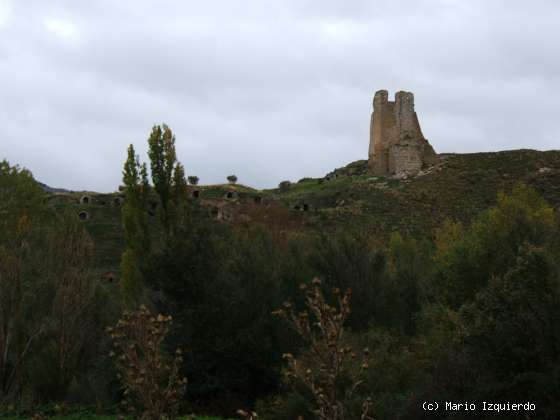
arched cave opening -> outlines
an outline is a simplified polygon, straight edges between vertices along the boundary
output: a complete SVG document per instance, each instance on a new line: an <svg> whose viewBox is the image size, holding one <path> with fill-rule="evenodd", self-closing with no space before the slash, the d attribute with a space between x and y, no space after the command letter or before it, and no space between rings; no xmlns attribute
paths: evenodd
<svg viewBox="0 0 560 420"><path fill-rule="evenodd" d="M109 273L105 273L102 277L105 282L110 283L116 283L117 281L117 277L115 273L113 272L107 272Z"/></svg>

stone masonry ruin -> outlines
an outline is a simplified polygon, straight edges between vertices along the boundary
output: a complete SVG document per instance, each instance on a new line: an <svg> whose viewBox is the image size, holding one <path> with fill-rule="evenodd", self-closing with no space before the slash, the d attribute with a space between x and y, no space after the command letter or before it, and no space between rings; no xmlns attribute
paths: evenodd
<svg viewBox="0 0 560 420"><path fill-rule="evenodd" d="M376 175L384 176L395 175L415 175L424 167L436 164L437 156L433 148L423 136L414 107L414 97L412 93L400 91L395 94L395 101L388 101L388 93L385 89L375 92L373 103L373 111L370 123L370 133L369 156L368 164L370 172Z"/></svg>

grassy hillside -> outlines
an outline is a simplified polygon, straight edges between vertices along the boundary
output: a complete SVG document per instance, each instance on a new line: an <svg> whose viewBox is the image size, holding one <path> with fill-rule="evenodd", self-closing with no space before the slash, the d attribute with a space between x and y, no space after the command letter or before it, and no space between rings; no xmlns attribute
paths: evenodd
<svg viewBox="0 0 560 420"><path fill-rule="evenodd" d="M280 231L302 231L311 232L340 228L358 228L383 237L396 230L418 237L429 236L447 217L467 223L482 210L494 204L499 191L509 192L516 183L523 182L535 188L553 207L560 208L560 151L516 150L492 153L456 154L441 155L439 163L419 176L403 179L394 179L372 176L366 172L367 161L358 161L336 170L321 179L306 178L283 190L275 189L260 191L241 185L192 186L193 200L209 217L213 217L224 223L241 226L263 224ZM70 193L49 194L49 200L56 208L68 208L77 213L88 212L83 221L96 244L96 262L100 275L108 271L117 271L121 253L124 245L118 198L122 194ZM150 218L157 221L157 203L153 203ZM84 202L85 195L90 199Z"/></svg>
<svg viewBox="0 0 560 420"><path fill-rule="evenodd" d="M336 170L329 176L330 180L306 180L295 185L286 192L274 191L282 202L289 207L302 209L302 205L306 203L311 222L307 225L317 229L344 226L360 227L384 236L396 229L417 236L430 235L447 217L467 223L482 210L494 204L499 191L510 191L516 183L523 182L537 189L550 204L558 208L560 204L560 151L541 152L529 150L517 150L494 153L452 154L440 156L440 163L419 176L403 179L389 179L368 175L366 171L366 161L360 161Z"/></svg>

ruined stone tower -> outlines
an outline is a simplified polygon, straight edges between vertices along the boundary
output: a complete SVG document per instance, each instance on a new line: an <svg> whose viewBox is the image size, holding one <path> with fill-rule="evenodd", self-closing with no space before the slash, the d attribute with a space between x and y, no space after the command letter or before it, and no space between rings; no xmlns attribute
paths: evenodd
<svg viewBox="0 0 560 420"><path fill-rule="evenodd" d="M388 101L388 93L385 89L375 92L373 103L373 112L371 117L370 130L369 159L368 164L371 172L377 175L416 174L425 166L435 164L437 157L433 148L423 136L414 107L414 97L412 93L400 91L395 94L395 101Z"/></svg>

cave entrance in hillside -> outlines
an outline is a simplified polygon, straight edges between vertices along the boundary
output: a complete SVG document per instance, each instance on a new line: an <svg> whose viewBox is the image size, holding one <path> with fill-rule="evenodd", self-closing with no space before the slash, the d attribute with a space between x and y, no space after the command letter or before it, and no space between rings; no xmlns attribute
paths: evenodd
<svg viewBox="0 0 560 420"><path fill-rule="evenodd" d="M198 190L194 190L192 193L192 197L196 199L198 199L200 196L200 191Z"/></svg>
<svg viewBox="0 0 560 420"><path fill-rule="evenodd" d="M233 199L234 197L234 192L227 192L226 194L226 198L229 199Z"/></svg>
<svg viewBox="0 0 560 420"><path fill-rule="evenodd" d="M113 201L113 205L116 207L120 207L123 201L122 197L115 197Z"/></svg>
<svg viewBox="0 0 560 420"><path fill-rule="evenodd" d="M302 210L301 209L300 205L295 205L293 208L294 210L298 211Z"/></svg>
<svg viewBox="0 0 560 420"><path fill-rule="evenodd" d="M258 205L262 204L262 197L258 196L257 196L255 197L254 198L254 203Z"/></svg>
<svg viewBox="0 0 560 420"><path fill-rule="evenodd" d="M91 198L89 196L85 195L81 197L80 202L82 204L90 204Z"/></svg>
<svg viewBox="0 0 560 420"><path fill-rule="evenodd" d="M102 278L103 280L108 283L116 283L117 281L117 277L116 273L112 272L108 272L104 274L103 273Z"/></svg>
<svg viewBox="0 0 560 420"><path fill-rule="evenodd" d="M78 218L83 221L88 220L90 217L89 213L85 211L80 211L78 215Z"/></svg>
<svg viewBox="0 0 560 420"><path fill-rule="evenodd" d="M309 211L309 205L307 204L303 204L303 211Z"/></svg>

